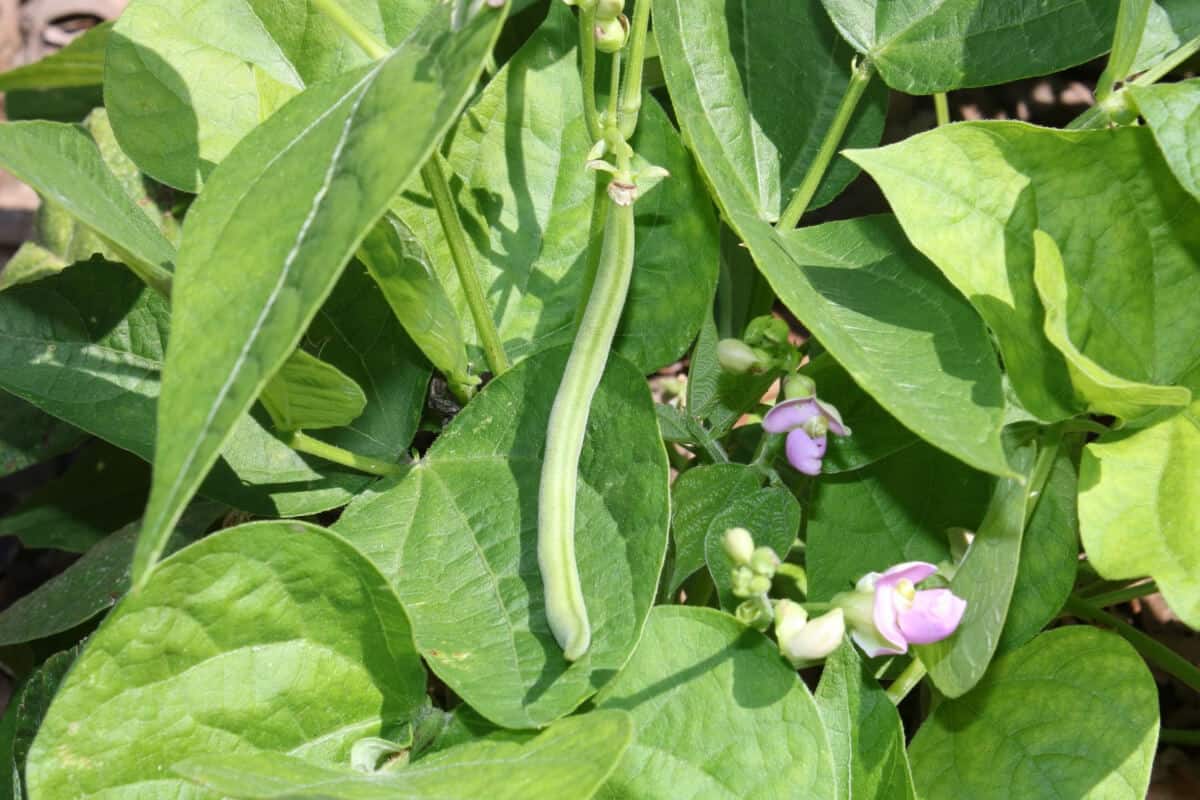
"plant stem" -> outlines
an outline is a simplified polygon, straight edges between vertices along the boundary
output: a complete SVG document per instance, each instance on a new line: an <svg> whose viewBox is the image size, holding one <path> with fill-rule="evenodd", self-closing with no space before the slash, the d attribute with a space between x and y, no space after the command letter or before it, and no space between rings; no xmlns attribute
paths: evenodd
<svg viewBox="0 0 1200 800"><path fill-rule="evenodd" d="M1155 581L1149 580L1121 588L1116 590L1086 598L1088 603L1098 608L1104 608L1125 603L1131 600L1157 593L1159 590Z"/></svg>
<svg viewBox="0 0 1200 800"><path fill-rule="evenodd" d="M381 43L372 32L363 27L360 23L335 0L311 0L314 7L339 27L370 57L377 60L382 59L390 53L390 49Z"/></svg>
<svg viewBox="0 0 1200 800"><path fill-rule="evenodd" d="M1120 619L1073 595L1066 602L1064 610L1081 619L1108 626L1124 638L1149 662L1175 677L1194 690L1200 692L1200 669L1174 651Z"/></svg>
<svg viewBox="0 0 1200 800"><path fill-rule="evenodd" d="M620 130L624 138L629 139L635 131L642 103L642 84L652 0L636 0L629 42L629 54L620 105L619 124Z"/></svg>
<svg viewBox="0 0 1200 800"><path fill-rule="evenodd" d="M1026 489L1027 494L1026 501L1024 525L1028 525L1041 499L1046 483L1054 465L1061 442L1061 434L1059 428L1049 428L1042 433L1038 444L1039 448L1033 470L1030 476Z"/></svg>
<svg viewBox="0 0 1200 800"><path fill-rule="evenodd" d="M817 154L798 188L783 212L776 226L780 230L790 230L796 226L811 202L831 161L834 156L860 100L874 73L872 64L864 59L856 64L852 71L849 84Z"/></svg>
<svg viewBox="0 0 1200 800"><path fill-rule="evenodd" d="M1156 83L1186 61L1200 50L1200 36L1197 36L1182 45L1159 63L1132 80L1129 85L1140 86L1147 86Z"/></svg>
<svg viewBox="0 0 1200 800"><path fill-rule="evenodd" d="M947 94L939 92L933 95L937 124L939 127L950 123L950 115Z"/></svg>
<svg viewBox="0 0 1200 800"><path fill-rule="evenodd" d="M287 444L297 451L310 454L331 462L345 466L370 474L387 477L403 474L404 470L403 466L354 453L312 437L300 431L283 434Z"/></svg>
<svg viewBox="0 0 1200 800"><path fill-rule="evenodd" d="M594 3L581 9L578 17L581 61L581 74L583 94L584 112L589 138L593 142L600 140L603 136L603 131L599 121L599 115L596 100L595 84L596 76L595 19Z"/></svg>
<svg viewBox="0 0 1200 800"><path fill-rule="evenodd" d="M1125 85L1143 87L1153 85L1166 76L1172 71L1200 51L1200 35L1182 45L1156 65L1130 81ZM1110 111L1126 108L1125 87L1110 94L1100 102L1085 111L1069 123L1066 127L1071 130L1083 130L1100 128L1108 123Z"/></svg>
<svg viewBox="0 0 1200 800"><path fill-rule="evenodd" d="M914 658L910 663L889 687L886 691L888 697L894 705L898 706L905 698L921 681L927 673L926 669L920 659Z"/></svg>
<svg viewBox="0 0 1200 800"><path fill-rule="evenodd" d="M421 175L425 185L431 196L447 241L457 274L483 347L488 364L494 376L502 375L510 366L493 320L468 247L466 236L437 153L434 153L421 169Z"/></svg>
<svg viewBox="0 0 1200 800"><path fill-rule="evenodd" d="M606 125L611 126L616 126L619 131L618 109L618 100L620 88L622 59L620 49L611 55L610 91L608 101Z"/></svg>
<svg viewBox="0 0 1200 800"><path fill-rule="evenodd" d="M1200 747L1200 730L1195 730L1173 729L1164 728L1160 730L1159 741L1163 743L1194 747Z"/></svg>

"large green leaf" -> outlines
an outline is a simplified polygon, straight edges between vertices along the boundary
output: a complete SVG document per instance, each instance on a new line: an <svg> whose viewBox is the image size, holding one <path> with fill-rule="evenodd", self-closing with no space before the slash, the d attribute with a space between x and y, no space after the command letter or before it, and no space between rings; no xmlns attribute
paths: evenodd
<svg viewBox="0 0 1200 800"><path fill-rule="evenodd" d="M1196 477L1200 472L1200 402L1189 409L1140 430L1126 430L1104 435L1085 448L1079 477L1079 514L1082 539L1091 564L1105 577L1119 579L1152 575L1173 611L1192 628L1200 628L1200 537L1196 537L1196 525L1200 515L1200 497L1196 490Z"/></svg>
<svg viewBox="0 0 1200 800"><path fill-rule="evenodd" d="M1200 78L1177 83L1129 87L1128 92L1141 116L1145 119L1167 163L1182 186L1195 197L1200 198Z"/></svg>
<svg viewBox="0 0 1200 800"><path fill-rule="evenodd" d="M204 0L134 0L121 16L113 30L105 67L105 102L123 147L146 173L171 186L194 192L240 140L308 84L331 78L368 62L368 57L308 0ZM338 0L364 28L386 43L397 46L416 26L424 13L435 4L430 0Z"/></svg>
<svg viewBox="0 0 1200 800"><path fill-rule="evenodd" d="M457 115L478 78L505 16L505 9L486 8L460 30L451 33L451 9L439 4L400 47L373 66L309 88L239 143L213 175L187 216L172 302L172 332L163 376L153 485L134 565L135 586L145 579L180 512L218 456L235 425L297 344L345 265L400 187L418 170ZM397 143L394 132L403 129L406 135Z"/></svg>
<svg viewBox="0 0 1200 800"><path fill-rule="evenodd" d="M597 797L626 800L743 800L749 798L803 797L807 800L833 800L836 796L830 751L817 708L809 692L769 639L714 610L673 606L655 607L641 643L627 666L596 698L600 709L623 709L632 713L636 728L635 741Z"/></svg>
<svg viewBox="0 0 1200 800"><path fill-rule="evenodd" d="M381 771L370 775L315 766L298 759L269 755L216 756L190 760L176 766L176 770L223 795L241 800L395 800L435 798L442 800L566 800L588 800L607 778L633 738L633 723L626 713L601 711L559 721L535 738L523 743L493 740L470 742L432 754L402 769Z"/></svg>
<svg viewBox="0 0 1200 800"><path fill-rule="evenodd" d="M345 764L355 740L394 733L424 701L425 676L403 611L383 577L345 541L313 525L264 521L226 530L188 547L168 559L141 590L126 597L93 636L53 702L28 758L27 773L31 800L102 795L109 799L160 797L216 798L212 793L198 791L169 771L175 762L208 754L230 755L262 751L297 756L318 764Z"/></svg>
<svg viewBox="0 0 1200 800"><path fill-rule="evenodd" d="M738 203L738 208L770 222L777 220L814 159L849 82L852 51L840 39L817 0L667 0L655 8L655 25L665 77L678 115L711 182L716 183L723 203ZM845 141L852 146L874 146L882 134L887 92L879 83L866 96L851 119ZM832 200L857 174L853 164L838 157L825 175L809 208L816 208ZM719 172L709 164L714 159L723 159Z"/></svg>
<svg viewBox="0 0 1200 800"><path fill-rule="evenodd" d="M0 390L0 478L42 462L69 450L81 443L87 437L83 432L41 411L37 407L14 395Z"/></svg>
<svg viewBox="0 0 1200 800"><path fill-rule="evenodd" d="M459 213L470 240L470 250L507 352L515 359L571 339L584 292L590 287L587 260L597 180L585 167L591 145L585 129L577 55L578 28L569 9L555 2L544 25L494 78L455 129L447 156ZM670 122L655 100L647 96L632 146L642 159L670 170L671 176L653 187L643 186L637 204L635 270L614 348L646 373L675 360L687 349L711 304L718 268L718 229L704 187ZM424 192L408 191L397 208L426 248L465 321L470 317L437 215ZM472 326L469 341L478 341Z"/></svg>
<svg viewBox="0 0 1200 800"><path fill-rule="evenodd" d="M129 589L130 563L140 525L135 521L103 539L67 568L16 601L0 614L0 647L44 638L75 628L113 606ZM200 536L224 510L223 505L207 500L198 500L186 511L168 545L168 550L173 550Z"/></svg>
<svg viewBox="0 0 1200 800"><path fill-rule="evenodd" d="M835 769L839 800L913 800L915 793L905 748L904 729L896 709L851 642L845 641L826 661L815 695L815 699L829 737Z"/></svg>
<svg viewBox="0 0 1200 800"><path fill-rule="evenodd" d="M918 795L927 800L1009 800L1013 798L1077 798L1081 800L1141 800L1145 797L1158 736L1158 698L1153 678L1137 653L1116 635L1085 627L1071 627L1043 633L1025 646L999 659L974 691L960 698L942 702L919 730L909 749Z"/></svg>
<svg viewBox="0 0 1200 800"><path fill-rule="evenodd" d="M71 41L63 48L46 56L38 61L0 73L0 91L26 90L43 90L57 88L101 85L103 79L104 59L113 23L107 22L96 25Z"/></svg>
<svg viewBox="0 0 1200 800"><path fill-rule="evenodd" d="M822 0L835 25L851 44L874 63L890 87L911 94L928 94L960 88L996 84L1057 71L1088 61L1106 52L1112 43L1118 5L1115 0L952 0L933 3L889 0Z"/></svg>
<svg viewBox="0 0 1200 800"><path fill-rule="evenodd" d="M979 311L996 335L1009 375L1024 406L1037 417L1050 421L1074 415L1086 407L1076 397L1063 357L1043 336L1043 309L1034 287L1034 230L1042 230L1058 244L1066 272L1066 333L1084 355L1115 376L1142 383L1173 385L1194 360L1200 325L1192 300L1200 290L1200 228L1190 222L1200 214L1200 204L1177 184L1146 128L1127 128L1098 131L1058 131L1012 122L947 125L882 149L849 153L881 186L913 244L932 259Z"/></svg>
<svg viewBox="0 0 1200 800"><path fill-rule="evenodd" d="M0 386L56 416L148 461L153 455L159 381L169 324L168 303L119 265L93 260L41 281L0 291ZM342 505L372 480L367 476L302 457L269 432L258 418L243 414L222 453L222 460L203 485L203 493L244 509L266 515L304 515ZM375 457L397 456L409 445L419 411L383 403L387 415L412 415L406 438L388 442L383 452L368 452ZM379 315L361 298L361 310L351 309L363 318ZM352 373L352 365L338 364ZM370 348L369 339L358 347ZM390 314L384 303L381 314Z"/></svg>
<svg viewBox="0 0 1200 800"><path fill-rule="evenodd" d="M335 528L375 561L391 580L412 620L416 644L438 676L477 711L505 727L537 727L571 711L623 665L636 645L655 593L666 546L668 515L667 465L646 383L639 372L620 356L612 356L592 406L580 466L576 532L576 557L593 631L591 649L574 663L565 661L547 623L536 554L538 486L549 412L568 352L562 347L529 358L491 383L459 414L427 454L398 484L350 506Z"/></svg>
<svg viewBox="0 0 1200 800"><path fill-rule="evenodd" d="M47 710L61 682L78 655L79 645L68 650L52 655L20 685L9 699L3 720L0 724L0 796L8 800L22 800L26 797L25 776L25 764L28 753Z"/></svg>
<svg viewBox="0 0 1200 800"><path fill-rule="evenodd" d="M881 572L895 564L908 561L941 562L949 557L947 530L951 528L974 529L980 521L981 509L986 502L993 480L925 444L914 445L853 473L825 476L815 486L807 529L806 561L809 574L809 597L823 602L840 591L848 591L866 572Z"/></svg>
<svg viewBox="0 0 1200 800"><path fill-rule="evenodd" d="M743 527L750 531L757 544L771 546L782 556L786 556L797 535L800 523L801 509L795 498L785 487L764 487L761 473L743 464L715 464L690 469L677 479L672 489L672 535L675 548L672 574L667 586L673 593L684 580L708 561L724 600L729 596L728 579L731 571L720 545L724 531L733 527ZM716 539L716 563L706 558L709 538Z"/></svg>
<svg viewBox="0 0 1200 800"><path fill-rule="evenodd" d="M1000 440L1004 406L999 367L983 325L969 306L921 255L912 249L893 218L881 216L831 223L782 234L756 218L740 215L733 221L777 295L868 394L904 425L930 443L974 467L997 474L1010 473Z"/></svg>
<svg viewBox="0 0 1200 800"><path fill-rule="evenodd" d="M956 571L949 586L955 594L967 602L966 611L956 631L948 638L932 644L916 646L916 651L937 688L948 697L959 697L975 686L985 674L999 644L1013 594L1020 562L1028 496L1025 484L1033 468L1036 447L1031 443L1013 448L1013 464L1022 477L1001 479L996 482L984 517L975 533L965 558Z"/></svg>

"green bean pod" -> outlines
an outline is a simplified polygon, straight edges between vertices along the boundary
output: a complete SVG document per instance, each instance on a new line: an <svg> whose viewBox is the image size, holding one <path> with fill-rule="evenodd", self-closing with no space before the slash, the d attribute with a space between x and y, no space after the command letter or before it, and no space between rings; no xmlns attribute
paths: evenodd
<svg viewBox="0 0 1200 800"><path fill-rule="evenodd" d="M634 215L632 205L613 204L607 219L595 281L551 411L539 493L538 560L544 588L546 614L553 633L567 660L576 660L586 653L591 643L591 629L576 562L574 541L578 468L592 399L601 379L630 284L634 259Z"/></svg>

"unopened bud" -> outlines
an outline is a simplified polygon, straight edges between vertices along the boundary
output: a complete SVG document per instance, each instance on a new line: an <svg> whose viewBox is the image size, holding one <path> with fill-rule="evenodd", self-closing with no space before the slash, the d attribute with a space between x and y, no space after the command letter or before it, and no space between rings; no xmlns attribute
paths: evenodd
<svg viewBox="0 0 1200 800"><path fill-rule="evenodd" d="M808 614L800 604L788 599L782 599L775 602L775 630L777 638L782 642L786 638L793 635L806 625L808 620Z"/></svg>
<svg viewBox="0 0 1200 800"><path fill-rule="evenodd" d="M787 378L784 384L784 395L786 399L805 399L814 397L816 394L816 385L813 379L805 375L796 374Z"/></svg>
<svg viewBox="0 0 1200 800"><path fill-rule="evenodd" d="M617 19L624 12L624 4L623 0L596 0L595 11L595 16L598 21Z"/></svg>
<svg viewBox="0 0 1200 800"><path fill-rule="evenodd" d="M788 342L789 329L787 323L771 315L762 315L751 320L746 329L744 339L752 344L763 343L783 344Z"/></svg>
<svg viewBox="0 0 1200 800"><path fill-rule="evenodd" d="M738 605L735 611L735 616L746 625L764 631L769 627L771 620L769 607L757 600L748 600Z"/></svg>
<svg viewBox="0 0 1200 800"><path fill-rule="evenodd" d="M628 35L629 23L625 16L621 15L615 18L607 20L597 20L594 30L597 51L607 53L615 53L624 47Z"/></svg>
<svg viewBox="0 0 1200 800"><path fill-rule="evenodd" d="M773 549L767 546L760 546L754 550L750 559L750 568L758 575L769 578L773 577L780 563L780 559Z"/></svg>
<svg viewBox="0 0 1200 800"><path fill-rule="evenodd" d="M755 574L751 579L748 584L749 595L767 594L771 588L771 579L767 576Z"/></svg>
<svg viewBox="0 0 1200 800"><path fill-rule="evenodd" d="M764 365L759 353L741 340L735 339L722 339L717 346L717 359L722 369L733 374L744 374L750 372L762 372Z"/></svg>
<svg viewBox="0 0 1200 800"><path fill-rule="evenodd" d="M754 573L746 566L739 566L732 572L731 581L732 593L737 597L749 597L753 592L751 591L750 584L754 577Z"/></svg>
<svg viewBox="0 0 1200 800"><path fill-rule="evenodd" d="M731 528L724 533L723 546L726 553L735 565L745 565L749 564L754 553L755 548L752 536L749 531L743 528Z"/></svg>
<svg viewBox="0 0 1200 800"><path fill-rule="evenodd" d="M836 608L831 611L810 620L805 625L789 628L785 634L778 634L778 640L781 651L795 666L802 666L826 658L842 643L845 635L845 624L844 613L841 608Z"/></svg>

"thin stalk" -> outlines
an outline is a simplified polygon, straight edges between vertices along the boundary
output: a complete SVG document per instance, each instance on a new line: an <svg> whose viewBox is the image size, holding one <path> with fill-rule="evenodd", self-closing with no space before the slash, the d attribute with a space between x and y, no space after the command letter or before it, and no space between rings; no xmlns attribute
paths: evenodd
<svg viewBox="0 0 1200 800"><path fill-rule="evenodd" d="M921 680L925 677L927 670L919 659L914 658L904 670L888 688L886 694L893 704L898 706L913 689L920 684Z"/></svg>
<svg viewBox="0 0 1200 800"><path fill-rule="evenodd" d="M576 660L589 650L591 638L590 624L577 568L574 541L578 469L592 398L599 385L629 288L634 260L634 218L632 205L614 205L609 211L595 283L551 410L539 494L538 560L544 587L547 619L566 660Z"/></svg>
<svg viewBox="0 0 1200 800"><path fill-rule="evenodd" d="M578 18L581 61L581 75L585 118L590 140L594 142L602 138L603 130L600 124L595 90L596 70L595 19L594 2L586 8L581 8Z"/></svg>
<svg viewBox="0 0 1200 800"><path fill-rule="evenodd" d="M1175 677L1194 690L1200 692L1200 669L1174 651L1120 619L1078 597L1072 596L1066 602L1064 610L1076 617L1112 628L1117 633L1128 641L1147 661Z"/></svg>
<svg viewBox="0 0 1200 800"><path fill-rule="evenodd" d="M1157 593L1159 589L1155 581L1151 580L1128 586L1112 591L1088 597L1087 602L1098 608L1105 608L1126 603L1132 600Z"/></svg>
<svg viewBox="0 0 1200 800"><path fill-rule="evenodd" d="M868 60L862 60L852 70L850 82L817 154L798 188L783 212L776 226L780 230L790 230L796 226L811 202L831 161L835 155L853 114L874 73L873 65Z"/></svg>
<svg viewBox="0 0 1200 800"><path fill-rule="evenodd" d="M1147 86L1156 83L1186 61L1200 50L1200 35L1185 43L1156 65L1130 81L1130 85L1139 86Z"/></svg>
<svg viewBox="0 0 1200 800"><path fill-rule="evenodd" d="M510 366L493 320L468 247L466 236L438 156L436 152L421 168L421 175L425 185L431 196L447 241L455 268L483 347L488 364L494 376L502 375Z"/></svg>
<svg viewBox="0 0 1200 800"><path fill-rule="evenodd" d="M382 59L390 53L390 49L380 42L373 33L364 27L335 0L310 0L315 8L338 26L348 36L370 57L377 60Z"/></svg>
<svg viewBox="0 0 1200 800"><path fill-rule="evenodd" d="M1033 470L1030 476L1026 489L1027 494L1024 525L1028 525L1039 503L1047 481L1056 460L1061 441L1061 434L1057 428L1051 428L1044 432L1039 443L1039 448Z"/></svg>
<svg viewBox="0 0 1200 800"><path fill-rule="evenodd" d="M642 83L645 61L647 54L648 29L651 12L652 0L636 0L629 42L629 53L621 99L619 117L619 127L624 138L629 139L635 131L642 103Z"/></svg>
<svg viewBox="0 0 1200 800"><path fill-rule="evenodd" d="M1200 730L1170 729L1164 728L1160 730L1159 741L1163 743L1192 747L1200 747Z"/></svg>
<svg viewBox="0 0 1200 800"><path fill-rule="evenodd" d="M939 127L950 123L950 115L947 94L940 92L933 95L937 124Z"/></svg>
<svg viewBox="0 0 1200 800"><path fill-rule="evenodd" d="M618 117L618 100L621 77L621 65L622 61L621 50L612 53L611 63L610 84L607 113L607 125L619 126Z"/></svg>
<svg viewBox="0 0 1200 800"><path fill-rule="evenodd" d="M387 477L403 474L404 466L379 460L351 452L308 435L300 431L285 434L285 442L296 451L310 454L331 462L345 466L370 474Z"/></svg>

